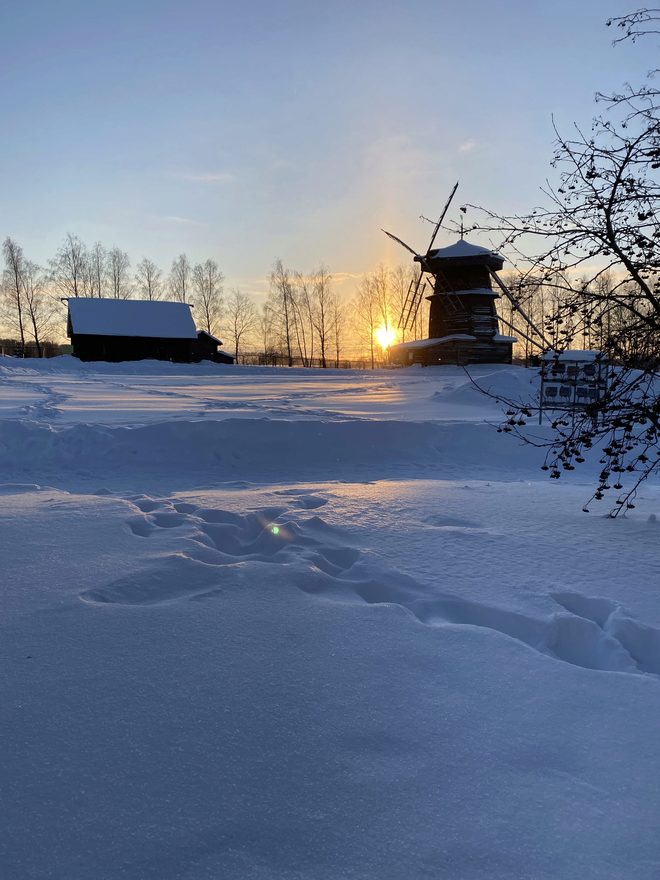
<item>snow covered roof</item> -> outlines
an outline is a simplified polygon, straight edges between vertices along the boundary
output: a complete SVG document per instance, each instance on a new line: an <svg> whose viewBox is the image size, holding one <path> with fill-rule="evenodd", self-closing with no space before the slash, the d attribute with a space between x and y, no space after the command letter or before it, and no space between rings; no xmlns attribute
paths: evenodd
<svg viewBox="0 0 660 880"><path fill-rule="evenodd" d="M455 243L449 246L431 251L430 255L435 259L465 258L483 256L493 256L502 259L499 255L491 249L475 245L468 242L461 238Z"/></svg>
<svg viewBox="0 0 660 880"><path fill-rule="evenodd" d="M209 339L215 342L221 347L224 343L218 338L207 331L202 329L197 331L197 336L204 335Z"/></svg>
<svg viewBox="0 0 660 880"><path fill-rule="evenodd" d="M454 334L436 338L416 340L391 346L389 351L396 350L404 351L409 350L420 350L458 341L474 342L477 338L473 335L465 334ZM492 342L507 342L514 343L518 340L514 337L495 334L492 338Z"/></svg>
<svg viewBox="0 0 660 880"><path fill-rule="evenodd" d="M197 333L189 304L176 302L135 300L122 300L99 298L79 298L68 298L68 310L73 334L180 339L197 339Z"/></svg>

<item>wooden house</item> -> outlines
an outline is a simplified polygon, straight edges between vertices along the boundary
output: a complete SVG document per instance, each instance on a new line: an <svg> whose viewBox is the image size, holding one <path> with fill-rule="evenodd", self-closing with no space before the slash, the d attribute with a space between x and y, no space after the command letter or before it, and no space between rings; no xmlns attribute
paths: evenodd
<svg viewBox="0 0 660 880"><path fill-rule="evenodd" d="M197 339L195 344L193 360L197 361L206 360L211 360L217 363L233 364L235 359L230 355L217 349L224 344L221 340L204 330L199 330L197 333Z"/></svg>
<svg viewBox="0 0 660 880"><path fill-rule="evenodd" d="M68 299L67 334L71 341L73 355L84 361L110 361L115 362L131 360L154 359L178 362L189 362L193 360L197 338L197 333L189 304L176 302L125 300L77 297Z"/></svg>

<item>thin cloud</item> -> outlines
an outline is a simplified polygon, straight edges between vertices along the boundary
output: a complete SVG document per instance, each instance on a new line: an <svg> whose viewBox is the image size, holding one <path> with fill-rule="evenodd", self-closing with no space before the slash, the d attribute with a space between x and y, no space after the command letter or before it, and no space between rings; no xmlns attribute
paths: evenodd
<svg viewBox="0 0 660 880"><path fill-rule="evenodd" d="M202 226L203 224L193 219L179 216L175 215L167 215L163 217L167 221L174 223L183 225L198 226Z"/></svg>
<svg viewBox="0 0 660 880"><path fill-rule="evenodd" d="M177 179L186 181L206 183L225 183L233 181L235 178L231 172L180 172L173 175Z"/></svg>
<svg viewBox="0 0 660 880"><path fill-rule="evenodd" d="M468 140L458 145L458 152L463 153L471 152L476 146L476 142L472 140Z"/></svg>

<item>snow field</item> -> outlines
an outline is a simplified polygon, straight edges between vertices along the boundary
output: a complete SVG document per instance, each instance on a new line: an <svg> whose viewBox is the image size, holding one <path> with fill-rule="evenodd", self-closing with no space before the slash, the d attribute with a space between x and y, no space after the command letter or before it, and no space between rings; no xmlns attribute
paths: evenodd
<svg viewBox="0 0 660 880"><path fill-rule="evenodd" d="M0 422L0 530L3 565L3 692L4 816L0 847L0 872L11 878L338 878L656 878L660 867L657 727L660 721L660 606L657 599L658 486L646 484L630 517L615 521L582 511L589 471L557 484L540 478L535 451L493 431L494 409L457 370L302 377L331 417L271 418L273 406L292 409L294 380L288 371L217 371L218 384L186 368L167 370L168 391L184 402L205 382L204 396L228 417L164 414L159 397L131 424L132 395L161 375L152 364L132 365L107 421L101 406L95 424L70 419L80 396L103 398L119 373L54 365L38 374L44 406ZM512 388L529 387L529 374L492 368L490 381ZM4 368L0 392L25 388L26 369ZM263 418L234 418L233 411L248 401ZM371 418L352 411L362 393ZM435 420L402 417L434 409ZM257 402L262 372L269 393Z"/></svg>

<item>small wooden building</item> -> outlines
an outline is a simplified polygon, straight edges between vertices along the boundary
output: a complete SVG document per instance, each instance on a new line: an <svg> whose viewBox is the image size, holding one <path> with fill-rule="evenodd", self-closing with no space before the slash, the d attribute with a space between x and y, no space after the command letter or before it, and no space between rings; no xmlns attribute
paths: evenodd
<svg viewBox="0 0 660 880"><path fill-rule="evenodd" d="M197 362L203 360L211 360L217 363L233 364L235 359L231 355L218 351L219 347L224 344L221 340L204 330L199 330L197 334L193 359Z"/></svg>
<svg viewBox="0 0 660 880"><path fill-rule="evenodd" d="M514 337L499 335L496 302L500 295L492 289L491 272L502 269L504 259L494 251L469 243L462 238L451 246L429 251L424 257L416 256L415 260L421 263L421 269L433 278L433 293L427 297L430 304L428 338L392 346L390 350L390 360L395 363L405 364L420 363L424 364L511 363Z"/></svg>
<svg viewBox="0 0 660 880"><path fill-rule="evenodd" d="M120 300L100 298L83 298L68 298L67 336L71 339L73 355L84 361L108 361L115 362L131 360L154 359L178 362L191 362L194 358L197 335L189 304L163 301Z"/></svg>

